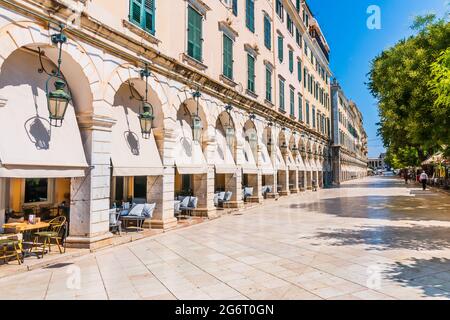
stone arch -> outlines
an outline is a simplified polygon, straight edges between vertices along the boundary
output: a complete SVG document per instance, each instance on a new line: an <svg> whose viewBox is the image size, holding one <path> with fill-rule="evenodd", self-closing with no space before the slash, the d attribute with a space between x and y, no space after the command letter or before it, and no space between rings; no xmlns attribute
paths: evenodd
<svg viewBox="0 0 450 320"><path fill-rule="evenodd" d="M221 132L223 136L227 138L227 132L226 134L227 127L232 127L234 130L234 135L233 142L231 150L231 152L235 161L236 161L237 156L236 152L237 148L237 131L236 127L235 122L231 114L225 111L224 111L220 113L216 119L215 125L216 135L218 130ZM217 138L216 141L217 143Z"/></svg>
<svg viewBox="0 0 450 320"><path fill-rule="evenodd" d="M118 90L125 84L131 83L142 98L145 94L145 79L140 79L139 70L129 63L125 63L117 66L109 76L105 87L103 91L103 96L105 101L112 106L114 103L115 96ZM148 80L148 100L154 108L154 116L155 114L154 126L157 131L163 131L169 124L165 122L169 118L170 108L166 108L171 105L170 98L160 80L157 74L152 73Z"/></svg>
<svg viewBox="0 0 450 320"><path fill-rule="evenodd" d="M257 151L257 146L259 143L259 139L257 127L253 120L249 119L243 124L242 129L242 138L248 141L253 140L255 144L250 143L252 150L254 158L256 159L258 158Z"/></svg>
<svg viewBox="0 0 450 320"><path fill-rule="evenodd" d="M72 95L77 113L88 113L93 111L93 102L101 99L99 87L101 82L98 71L91 58L80 44L74 40L69 38L66 44L63 45L62 52L62 60L61 71L69 85ZM12 55L17 49L26 48L36 51L38 47L43 50L46 58L56 65L58 57L58 49L51 41L51 34L58 32L56 31L50 31L35 23L30 21L20 21L5 25L0 28L0 43L2 43L2 47L0 55L0 73L6 59Z"/></svg>

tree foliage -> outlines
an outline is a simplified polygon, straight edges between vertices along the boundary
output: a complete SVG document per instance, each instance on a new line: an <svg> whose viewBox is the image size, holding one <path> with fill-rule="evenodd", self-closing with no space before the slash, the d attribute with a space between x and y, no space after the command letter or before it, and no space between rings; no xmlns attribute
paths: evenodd
<svg viewBox="0 0 450 320"><path fill-rule="evenodd" d="M387 149L391 161L404 166L416 165L422 161L430 154L445 145L450 145L450 97L449 55L450 41L450 23L443 19L437 19L433 14L416 18L412 28L418 31L415 35L400 41L393 47L384 51L372 61L371 70L369 74L369 88L374 96L379 102L379 113L380 117L379 132Z"/></svg>

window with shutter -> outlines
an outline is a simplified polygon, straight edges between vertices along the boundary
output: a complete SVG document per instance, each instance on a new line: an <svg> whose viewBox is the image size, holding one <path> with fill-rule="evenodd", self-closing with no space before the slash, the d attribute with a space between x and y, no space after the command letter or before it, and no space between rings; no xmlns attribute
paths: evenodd
<svg viewBox="0 0 450 320"><path fill-rule="evenodd" d="M302 99L303 100L301 95L300 94L298 98L299 110L299 120L303 122L303 103Z"/></svg>
<svg viewBox="0 0 450 320"><path fill-rule="evenodd" d="M254 16L254 0L246 0L246 25L249 30L253 32L255 31Z"/></svg>
<svg viewBox="0 0 450 320"><path fill-rule="evenodd" d="M300 60L297 61L297 65L298 81L301 82L302 80L302 64Z"/></svg>
<svg viewBox="0 0 450 320"><path fill-rule="evenodd" d="M249 54L247 55L248 59L248 85L247 89L252 92L255 92L255 59L252 55Z"/></svg>
<svg viewBox="0 0 450 320"><path fill-rule="evenodd" d="M271 23L268 17L266 16L264 16L264 42L267 49L271 50Z"/></svg>
<svg viewBox="0 0 450 320"><path fill-rule="evenodd" d="M130 0L130 13L129 17L130 21L151 34L155 34L155 0Z"/></svg>
<svg viewBox="0 0 450 320"><path fill-rule="evenodd" d="M291 50L289 50L289 70L292 74L294 70L294 62L293 51Z"/></svg>
<svg viewBox="0 0 450 320"><path fill-rule="evenodd" d="M295 116L295 92L293 88L290 88L290 114L291 116Z"/></svg>
<svg viewBox="0 0 450 320"><path fill-rule="evenodd" d="M285 92L284 80L280 79L279 82L279 107L280 111L284 112L285 108Z"/></svg>
<svg viewBox="0 0 450 320"><path fill-rule="evenodd" d="M201 14L194 9L190 6L188 8L188 52L187 52L189 56L199 61L202 61L202 18Z"/></svg>
<svg viewBox="0 0 450 320"><path fill-rule="evenodd" d="M232 0L232 11L233 15L238 16L238 0Z"/></svg>
<svg viewBox="0 0 450 320"><path fill-rule="evenodd" d="M233 79L233 42L229 37L224 34L223 37L223 75L229 79Z"/></svg>
<svg viewBox="0 0 450 320"><path fill-rule="evenodd" d="M270 102L272 102L272 72L267 66L266 68L266 100Z"/></svg>
<svg viewBox="0 0 450 320"><path fill-rule="evenodd" d="M283 44L283 38L280 34L278 37L278 58L280 62L283 62L283 54L284 56L283 49L284 51Z"/></svg>
<svg viewBox="0 0 450 320"><path fill-rule="evenodd" d="M310 122L310 108L309 103L307 100L305 106L306 109L305 110L306 122L309 126Z"/></svg>

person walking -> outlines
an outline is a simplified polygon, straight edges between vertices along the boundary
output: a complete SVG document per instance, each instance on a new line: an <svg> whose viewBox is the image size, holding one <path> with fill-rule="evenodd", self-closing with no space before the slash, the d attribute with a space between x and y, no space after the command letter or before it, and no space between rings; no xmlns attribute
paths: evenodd
<svg viewBox="0 0 450 320"><path fill-rule="evenodd" d="M424 170L420 175L420 181L422 184L423 190L427 190L426 189L428 178L428 176Z"/></svg>
<svg viewBox="0 0 450 320"><path fill-rule="evenodd" d="M408 170L404 170L404 174L403 172L404 176L405 184L408 184L409 175Z"/></svg>

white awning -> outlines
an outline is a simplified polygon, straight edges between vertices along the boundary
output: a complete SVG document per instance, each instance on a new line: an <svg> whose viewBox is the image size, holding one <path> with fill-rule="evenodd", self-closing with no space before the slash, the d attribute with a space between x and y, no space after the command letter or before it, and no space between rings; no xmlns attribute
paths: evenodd
<svg viewBox="0 0 450 320"><path fill-rule="evenodd" d="M301 155L298 152L295 158L297 164L298 170L303 171L307 170L306 169L304 162Z"/></svg>
<svg viewBox="0 0 450 320"><path fill-rule="evenodd" d="M143 139L138 114L131 108L121 106L113 107L113 118L117 121L112 130L112 144L111 157L113 168L113 176L152 176L163 175L163 165L158 151L153 133L151 134L149 139Z"/></svg>
<svg viewBox="0 0 450 320"><path fill-rule="evenodd" d="M287 169L285 161L281 151L278 145L275 145L275 153L276 151L274 167L278 170L280 170L282 171Z"/></svg>
<svg viewBox="0 0 450 320"><path fill-rule="evenodd" d="M179 120L179 132L178 137L176 142L175 155L175 162L177 169L180 174L203 174L207 173L207 165L200 143L193 140L192 130L190 125L184 120Z"/></svg>
<svg viewBox="0 0 450 320"><path fill-rule="evenodd" d="M249 142L247 139L244 139L244 146L242 150L243 154L243 159L244 161L242 165L242 169L244 174L257 174L258 172L258 168L257 163Z"/></svg>
<svg viewBox="0 0 450 320"><path fill-rule="evenodd" d="M237 170L237 167L234 160L232 152L229 146L223 133L220 129L216 128L216 141L217 143L214 158L214 162L216 173L221 174L235 174Z"/></svg>
<svg viewBox="0 0 450 320"><path fill-rule="evenodd" d="M88 168L73 105L69 104L61 127L50 126L46 94L42 86L46 79L43 75L22 70L20 75L12 74L7 76L18 81L20 84L4 85L0 90L0 95L7 100L6 105L0 108L0 178L48 178L71 177L84 177Z"/></svg>
<svg viewBox="0 0 450 320"><path fill-rule="evenodd" d="M274 169L268 150L266 145L263 145L261 149L259 165L260 170L263 175L273 175L274 173Z"/></svg>

